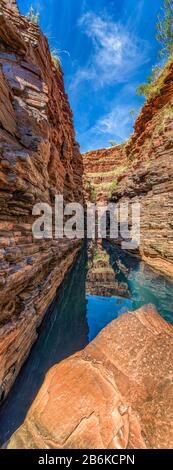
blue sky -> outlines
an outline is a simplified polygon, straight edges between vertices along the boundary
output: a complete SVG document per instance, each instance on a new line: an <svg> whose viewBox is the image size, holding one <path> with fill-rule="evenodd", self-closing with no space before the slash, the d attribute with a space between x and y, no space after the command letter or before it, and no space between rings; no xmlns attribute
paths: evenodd
<svg viewBox="0 0 173 470"><path fill-rule="evenodd" d="M18 4L22 14L26 14L31 4L40 11L40 24L42 29L47 36L52 49L56 49L59 53L64 73L65 85L73 112L76 132L76 138L80 144L82 152L90 150L109 146L109 140L114 140L119 143L125 140L133 130L133 119L129 110L134 109L137 114L144 100L136 96L136 87L141 83L146 80L151 71L151 67L159 61L159 45L155 39L157 15L162 5L162 0L105 0L18 0Z"/></svg>

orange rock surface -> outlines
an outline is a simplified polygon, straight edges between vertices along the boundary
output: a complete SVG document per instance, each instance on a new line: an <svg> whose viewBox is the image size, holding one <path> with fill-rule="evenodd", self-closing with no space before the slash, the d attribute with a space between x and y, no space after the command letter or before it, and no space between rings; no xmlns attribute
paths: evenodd
<svg viewBox="0 0 173 470"><path fill-rule="evenodd" d="M115 188L115 184L116 178L124 172L126 168L127 162L126 156L123 148L120 144L112 148L102 149L88 152L82 155L83 159L84 174L83 177L85 200L91 200L94 202L106 202L111 197L112 193Z"/></svg>
<svg viewBox="0 0 173 470"><path fill-rule="evenodd" d="M66 448L110 449L129 448L172 448L173 444L173 369L172 365L173 345L173 328L164 321L152 306L146 306L137 311L123 315L104 329L94 341L81 352L76 354L57 365L50 370L40 391L29 412L23 425L12 437L8 445L8 449L29 448L51 449Z"/></svg>

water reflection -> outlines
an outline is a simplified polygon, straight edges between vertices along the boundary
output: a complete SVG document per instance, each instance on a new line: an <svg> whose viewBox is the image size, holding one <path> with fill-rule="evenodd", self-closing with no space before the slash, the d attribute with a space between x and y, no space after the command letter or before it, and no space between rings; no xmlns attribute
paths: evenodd
<svg viewBox="0 0 173 470"><path fill-rule="evenodd" d="M88 268L86 284L86 292L88 301L87 310L87 318L89 329L89 342L99 333L99 331L103 328L111 321L129 310L135 310L146 304L151 303L155 305L158 311L165 320L173 324L173 282L138 259L121 250L118 246L113 246L105 241L102 245L99 241L95 244L91 243L88 247Z"/></svg>
<svg viewBox="0 0 173 470"><path fill-rule="evenodd" d="M170 278L165 276L154 270L146 264L129 255L117 247L112 246L108 243L104 241L103 246L109 256L110 264L115 272L115 276L119 283L125 283L130 294L130 298L132 303L132 309L135 310L145 304L151 303L154 304L159 312L165 320L173 324L173 282Z"/></svg>
<svg viewBox="0 0 173 470"><path fill-rule="evenodd" d="M86 293L88 302L87 305L87 318L89 329L89 341L93 340L99 332L103 328L114 319L128 310L132 308L132 303L130 297L130 292L125 278L118 277L115 273L113 266L111 265L109 253L103 248L102 243L98 241L97 243L90 243L88 246L88 267L86 283Z"/></svg>

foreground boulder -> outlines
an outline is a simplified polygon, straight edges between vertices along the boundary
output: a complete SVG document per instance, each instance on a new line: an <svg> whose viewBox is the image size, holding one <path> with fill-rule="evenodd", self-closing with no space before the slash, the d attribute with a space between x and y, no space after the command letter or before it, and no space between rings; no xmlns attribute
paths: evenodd
<svg viewBox="0 0 173 470"><path fill-rule="evenodd" d="M46 449L71 448L116 448L171 448L173 444L173 371L172 363L173 349L173 328L164 321L151 305L142 308L134 313L125 314L105 328L99 335L86 349L55 366L48 373L44 383L22 426L13 436L9 443L8 448L42 448Z"/></svg>

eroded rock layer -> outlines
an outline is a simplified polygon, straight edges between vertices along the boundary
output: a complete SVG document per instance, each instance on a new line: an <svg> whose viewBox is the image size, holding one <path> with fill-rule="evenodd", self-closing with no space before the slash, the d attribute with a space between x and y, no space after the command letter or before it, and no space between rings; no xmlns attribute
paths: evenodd
<svg viewBox="0 0 173 470"><path fill-rule="evenodd" d="M35 219L32 215L33 204L44 202L54 207L54 198L56 194L63 194L65 202L82 201L82 163L78 145L75 140L72 114L64 88L62 72L59 66L53 63L46 38L42 34L39 28L20 15L14 1L0 0L0 146L0 401L5 397L16 377L37 335L37 329L69 267L73 262L79 248L79 242L67 240L58 241L34 239L32 235L32 225Z"/></svg>
<svg viewBox="0 0 173 470"><path fill-rule="evenodd" d="M8 446L9 449L36 448L44 449L71 448L105 449L134 448L172 448L173 440L173 370L172 366L173 342L173 328L164 321L150 305L135 312L123 315L106 327L94 341L81 352L60 363L50 370L40 391L28 414L22 427L13 435Z"/></svg>
<svg viewBox="0 0 173 470"><path fill-rule="evenodd" d="M111 196L117 184L117 181L120 176L125 170L127 166L126 157L123 147L120 145L114 146L116 147L106 149L102 149L85 153L83 154L84 176L83 178L84 182L84 191L86 202L88 199L94 202L106 202Z"/></svg>

